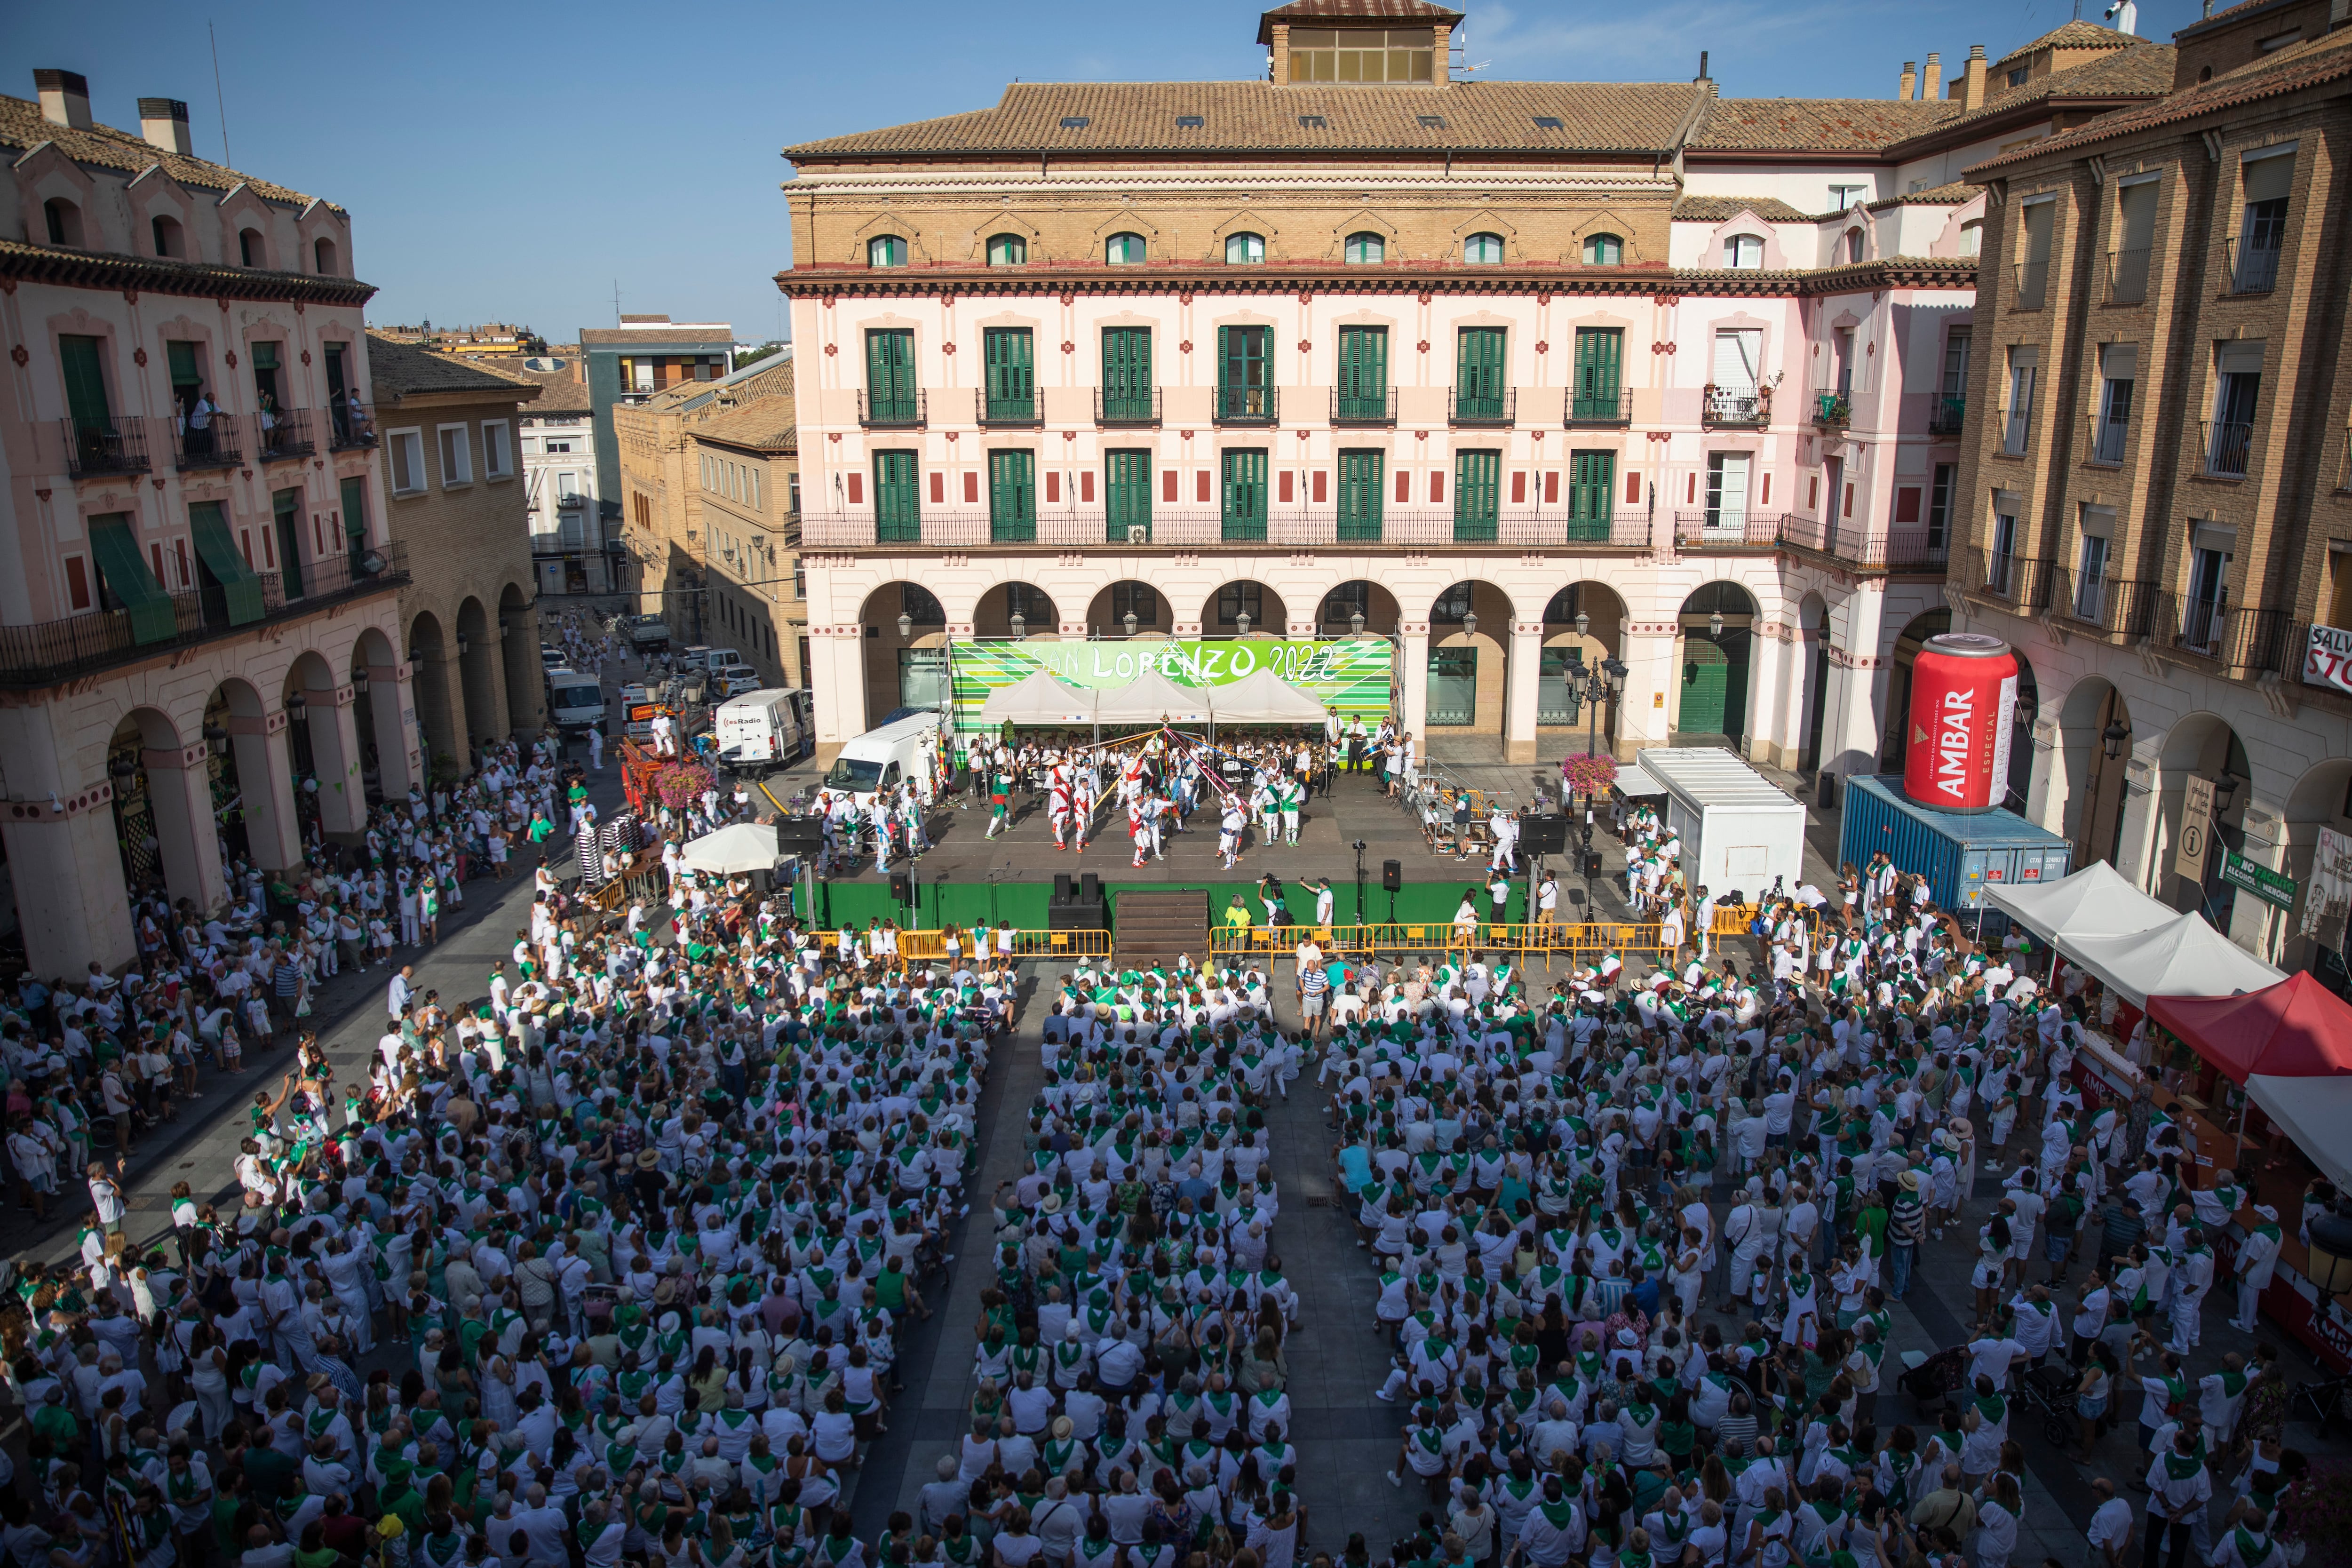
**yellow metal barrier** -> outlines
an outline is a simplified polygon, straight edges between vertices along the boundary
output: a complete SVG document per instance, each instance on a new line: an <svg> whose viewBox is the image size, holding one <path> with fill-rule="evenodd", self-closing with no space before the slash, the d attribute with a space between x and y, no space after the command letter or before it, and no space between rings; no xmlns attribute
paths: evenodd
<svg viewBox="0 0 2352 1568"><path fill-rule="evenodd" d="M1110 934L1104 931L1014 930L1013 953L1015 958L1046 958L1109 957ZM944 958L946 950L944 928L929 930L899 930L896 934L898 950L902 958L919 961ZM971 958L983 949L992 953L1001 952L1002 931L982 927L959 930L960 954Z"/></svg>
<svg viewBox="0 0 2352 1568"><path fill-rule="evenodd" d="M1715 910L1709 933L1717 937L1747 935L1749 925L1756 916L1759 906L1718 904Z"/></svg>
<svg viewBox="0 0 2352 1568"><path fill-rule="evenodd" d="M1660 926L1655 922L1500 923L1481 921L1474 927L1445 922L1405 922L1318 927L1218 926L1211 931L1210 951L1215 956L1234 957L1289 952L1302 936L1312 935L1326 952L1360 957L1381 952L1475 952L1578 957L1604 953L1664 955Z"/></svg>

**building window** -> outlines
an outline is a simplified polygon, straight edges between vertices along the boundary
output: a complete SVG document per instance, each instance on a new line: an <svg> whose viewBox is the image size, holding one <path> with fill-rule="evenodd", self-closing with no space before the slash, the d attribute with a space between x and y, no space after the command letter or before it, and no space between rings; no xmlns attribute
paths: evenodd
<svg viewBox="0 0 2352 1568"><path fill-rule="evenodd" d="M167 216L157 216L152 219L151 226L156 256L167 258L184 258L185 254L184 233L177 218Z"/></svg>
<svg viewBox="0 0 2352 1568"><path fill-rule="evenodd" d="M1475 725L1476 716L1477 650L1474 646L1429 648L1425 704L1425 722L1432 727L1466 727Z"/></svg>
<svg viewBox="0 0 2352 1568"><path fill-rule="evenodd" d="M1991 545L1987 563L1987 587L1992 593L2005 596L2010 593L2013 573L2018 531L2016 516L2011 512L1996 512Z"/></svg>
<svg viewBox="0 0 2352 1568"><path fill-rule="evenodd" d="M1829 187L1830 204L1827 210L1835 213L1843 213L1856 206L1864 199L1868 187L1861 184L1833 184Z"/></svg>
<svg viewBox="0 0 2352 1568"><path fill-rule="evenodd" d="M907 264L908 249L905 239L893 236L884 236L870 239L867 247L868 266L877 268L890 268L902 267Z"/></svg>
<svg viewBox="0 0 2352 1568"><path fill-rule="evenodd" d="M1848 263L1857 263L1864 259L1864 237L1862 229L1858 227L1847 231L1843 237L1842 259Z"/></svg>
<svg viewBox="0 0 2352 1568"><path fill-rule="evenodd" d="M1383 236L1370 232L1359 232L1347 237L1344 247L1345 262L1349 265L1366 265L1381 263L1384 258L1385 248Z"/></svg>
<svg viewBox="0 0 2352 1568"><path fill-rule="evenodd" d="M1263 237L1255 233L1243 232L1229 236L1225 242L1225 259L1228 264L1248 264L1262 263L1265 258L1265 242Z"/></svg>
<svg viewBox="0 0 2352 1568"><path fill-rule="evenodd" d="M1726 238L1724 249L1725 267L1734 269L1761 269L1763 263L1763 241L1759 236L1739 235Z"/></svg>
<svg viewBox="0 0 2352 1568"><path fill-rule="evenodd" d="M1927 524L1927 545L1932 550L1943 549L1948 540L1957 469L1957 464L1942 463L1935 465L1929 497Z"/></svg>
<svg viewBox="0 0 2352 1568"><path fill-rule="evenodd" d="M43 204L48 243L58 246L79 247L84 241L80 210L75 203L64 198L50 198Z"/></svg>
<svg viewBox="0 0 2352 1568"><path fill-rule="evenodd" d="M249 268L265 268L268 263L266 240L259 230L248 227L240 231L238 238L240 257L243 265Z"/></svg>
<svg viewBox="0 0 2352 1568"><path fill-rule="evenodd" d="M1219 590L1216 613L1218 626L1222 627L1237 627L1241 615L1246 614L1254 626L1263 627L1263 588L1255 583L1227 584Z"/></svg>
<svg viewBox="0 0 2352 1568"><path fill-rule="evenodd" d="M556 492L559 502L577 499L579 474L572 471L562 471L556 476Z"/></svg>
<svg viewBox="0 0 2352 1568"><path fill-rule="evenodd" d="M1140 626L1157 626L1159 619L1159 603L1155 590L1147 585L1130 581L1123 581L1114 584L1111 593L1111 617L1114 623L1123 626L1126 616L1132 614Z"/></svg>
<svg viewBox="0 0 2352 1568"><path fill-rule="evenodd" d="M473 479L470 443L467 426L462 424L438 426L437 436L442 482L444 489L470 484Z"/></svg>
<svg viewBox="0 0 2352 1568"><path fill-rule="evenodd" d="M549 454L567 454L572 451L572 445L569 440L560 441L550 439L544 443L544 450Z"/></svg>
<svg viewBox="0 0 2352 1568"><path fill-rule="evenodd" d="M1432 621L1452 624L1460 624L1472 608L1472 585L1467 582L1454 584L1439 596L1433 605L1431 614Z"/></svg>
<svg viewBox="0 0 2352 1568"><path fill-rule="evenodd" d="M1958 239L1958 254L1963 257L1975 257L1981 253L1982 221L1973 219L1965 221L1961 226Z"/></svg>
<svg viewBox="0 0 2352 1568"><path fill-rule="evenodd" d="M1465 263L1475 265L1490 265L1501 263L1504 258L1504 241L1501 236L1491 233L1478 233L1468 237L1465 243L1464 257Z"/></svg>
<svg viewBox="0 0 2352 1568"><path fill-rule="evenodd" d="M485 421L482 426L484 452L484 470L486 479L494 480L512 478L513 470L509 447L509 426L507 421Z"/></svg>
<svg viewBox="0 0 2352 1568"><path fill-rule="evenodd" d="M338 269L337 247L331 238L319 237L313 242L314 269L320 276L331 276L336 274Z"/></svg>
<svg viewBox="0 0 2352 1568"><path fill-rule="evenodd" d="M1146 259L1147 248L1144 237L1138 233L1126 232L1111 236L1106 244L1106 259L1108 264L1117 265L1140 264Z"/></svg>
<svg viewBox="0 0 2352 1568"><path fill-rule="evenodd" d="M391 456L392 491L396 495L411 495L422 493L427 488L425 474L425 453L421 432L415 429L391 431L386 437Z"/></svg>
<svg viewBox="0 0 2352 1568"><path fill-rule="evenodd" d="M1621 237L1612 234L1595 234L1586 237L1581 247L1584 264L1597 266L1617 266L1622 263L1622 241Z"/></svg>
<svg viewBox="0 0 2352 1568"><path fill-rule="evenodd" d="M1290 82L1381 83L1386 82L1432 83L1437 78L1433 28L1349 29L1292 27L1288 34Z"/></svg>
<svg viewBox="0 0 2352 1568"><path fill-rule="evenodd" d="M990 237L987 244L987 263L992 267L1016 266L1026 263L1026 242L1024 237L1013 234L999 234Z"/></svg>
<svg viewBox="0 0 2352 1568"><path fill-rule="evenodd" d="M2006 78L2006 86L2012 89L2025 85L2030 76L2030 67L2019 67L2008 72Z"/></svg>

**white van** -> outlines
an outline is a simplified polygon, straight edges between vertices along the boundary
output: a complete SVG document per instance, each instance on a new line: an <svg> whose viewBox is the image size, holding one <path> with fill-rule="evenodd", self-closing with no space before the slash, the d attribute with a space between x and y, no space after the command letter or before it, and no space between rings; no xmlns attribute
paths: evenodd
<svg viewBox="0 0 2352 1568"><path fill-rule="evenodd" d="M868 804L877 791L891 789L929 767L940 743L941 718L934 712L906 717L852 739L844 745L823 781L824 790L849 793L861 807Z"/></svg>
<svg viewBox="0 0 2352 1568"><path fill-rule="evenodd" d="M606 717L606 700L597 678L557 667L547 671L549 720L561 731L581 731L598 723Z"/></svg>
<svg viewBox="0 0 2352 1568"><path fill-rule="evenodd" d="M727 701L715 711L714 736L718 762L738 773L758 776L791 765L814 751L814 731L809 693L803 689L773 688L751 691Z"/></svg>

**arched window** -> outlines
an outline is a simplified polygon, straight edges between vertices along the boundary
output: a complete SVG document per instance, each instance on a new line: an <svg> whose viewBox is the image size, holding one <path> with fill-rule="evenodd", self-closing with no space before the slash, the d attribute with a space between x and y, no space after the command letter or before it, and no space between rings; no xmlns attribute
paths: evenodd
<svg viewBox="0 0 2352 1568"><path fill-rule="evenodd" d="M313 241L314 269L320 276L335 276L338 271L338 257L336 245L331 239L321 237Z"/></svg>
<svg viewBox="0 0 2352 1568"><path fill-rule="evenodd" d="M1479 233L1469 236L1465 243L1464 258L1466 263L1478 265L1499 264L1504 258L1504 242L1501 236L1491 233Z"/></svg>
<svg viewBox="0 0 2352 1568"><path fill-rule="evenodd" d="M1106 261L1114 265L1140 264L1146 259L1147 248L1144 237L1134 233L1120 233L1110 236L1106 245Z"/></svg>
<svg viewBox="0 0 2352 1568"><path fill-rule="evenodd" d="M268 264L267 244L260 230L248 227L239 232L239 248L241 263L249 268L265 268Z"/></svg>
<svg viewBox="0 0 2352 1568"><path fill-rule="evenodd" d="M177 219L167 216L158 216L152 218L151 225L155 255L167 258L184 258L186 253L184 231Z"/></svg>
<svg viewBox="0 0 2352 1568"><path fill-rule="evenodd" d="M867 247L869 267L883 268L901 267L907 264L907 244L903 238L894 236L880 236L870 240Z"/></svg>
<svg viewBox="0 0 2352 1568"><path fill-rule="evenodd" d="M1384 260L1385 247L1383 236L1371 232L1359 232L1347 237L1344 245L1345 262L1350 265L1365 265L1379 264Z"/></svg>
<svg viewBox="0 0 2352 1568"><path fill-rule="evenodd" d="M1587 237L1583 245L1583 259L1585 264L1598 266L1615 266L1622 263L1622 238L1613 234L1595 234Z"/></svg>
<svg viewBox="0 0 2352 1568"><path fill-rule="evenodd" d="M992 267L1013 266L1026 264L1026 242L1024 237L1014 234L999 234L990 237L987 245L987 263Z"/></svg>
<svg viewBox="0 0 2352 1568"><path fill-rule="evenodd" d="M1859 262L1864 259L1864 237L1862 230L1858 227L1847 231L1843 238L1843 259L1849 263Z"/></svg>
<svg viewBox="0 0 2352 1568"><path fill-rule="evenodd" d="M1263 237L1255 233L1244 232L1230 235L1225 241L1225 259L1228 264L1248 264L1262 263L1265 258L1265 242Z"/></svg>
<svg viewBox="0 0 2352 1568"><path fill-rule="evenodd" d="M61 197L49 199L43 204L48 244L79 247L83 242L81 216L78 204Z"/></svg>
<svg viewBox="0 0 2352 1568"><path fill-rule="evenodd" d="M1724 263L1727 268L1737 269L1760 269L1763 263L1763 242L1760 237L1741 235L1727 238L1724 248Z"/></svg>

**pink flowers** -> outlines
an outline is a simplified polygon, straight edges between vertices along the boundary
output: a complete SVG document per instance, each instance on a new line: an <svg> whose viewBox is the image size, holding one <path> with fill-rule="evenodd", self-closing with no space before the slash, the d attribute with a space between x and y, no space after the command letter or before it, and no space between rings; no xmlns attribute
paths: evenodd
<svg viewBox="0 0 2352 1568"><path fill-rule="evenodd" d="M677 810L684 810L699 802L703 795L714 785L714 777L709 769L696 764L682 763L664 768L654 776L653 784L655 795L663 805Z"/></svg>
<svg viewBox="0 0 2352 1568"><path fill-rule="evenodd" d="M1618 764L1613 757L1606 754L1569 756L1561 763L1561 775L1565 786L1573 795L1592 795L1603 793L1618 775Z"/></svg>

